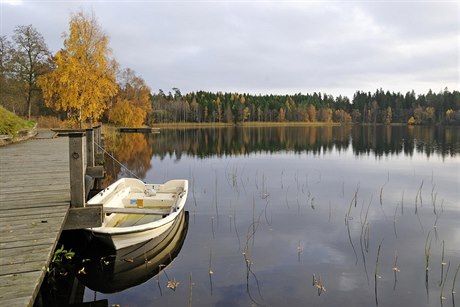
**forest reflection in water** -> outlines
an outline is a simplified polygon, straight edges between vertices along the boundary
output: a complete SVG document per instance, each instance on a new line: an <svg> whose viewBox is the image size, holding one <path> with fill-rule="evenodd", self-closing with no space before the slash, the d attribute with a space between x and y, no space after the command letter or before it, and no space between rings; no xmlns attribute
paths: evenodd
<svg viewBox="0 0 460 307"><path fill-rule="evenodd" d="M402 154L411 156L416 152L427 156L438 155L442 157L452 157L460 153L460 129L456 127L384 126L375 126L348 125L340 126L269 127L237 127L162 129L160 134L125 133L110 131L105 135L105 149L126 166L126 170L112 159L107 159L106 166L107 175L106 179L107 183L113 182L118 176L125 177L131 177L127 170L133 171L137 176L143 178L151 167L151 156L161 157L172 156L179 161L183 155L201 158L245 155L257 153L276 153L280 152L309 153L316 155L334 150L341 152L351 149L356 156L365 155L373 155L377 157Z"/></svg>
<svg viewBox="0 0 460 307"><path fill-rule="evenodd" d="M180 252L165 272L141 284L118 293L107 294L85 291L85 299L108 298L111 304L126 306L306 306L350 306L412 306L455 305L454 284L454 274L460 262L460 210L458 186L460 182L460 139L458 127L353 126L304 127L245 127L190 129L162 129L159 135L105 133L105 148L127 168L106 158L109 183L121 177L132 177L128 169L147 182L163 182L177 177L190 180L190 190L186 208L190 213L189 231ZM167 288L166 279L176 280L181 284L173 291Z"/></svg>

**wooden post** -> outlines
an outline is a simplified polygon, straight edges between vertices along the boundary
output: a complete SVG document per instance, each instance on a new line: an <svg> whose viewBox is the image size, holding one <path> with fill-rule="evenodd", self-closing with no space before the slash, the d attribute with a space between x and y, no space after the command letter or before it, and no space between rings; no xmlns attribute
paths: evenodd
<svg viewBox="0 0 460 307"><path fill-rule="evenodd" d="M84 132L74 132L69 134L69 155L70 177L70 183L71 205L72 208L85 207L85 184L86 162L86 147L85 149L86 141L86 137Z"/></svg>
<svg viewBox="0 0 460 307"><path fill-rule="evenodd" d="M86 152L87 164L85 164L89 167L91 167L95 166L95 150L94 141L95 137L94 130L92 129L86 129Z"/></svg>
<svg viewBox="0 0 460 307"><path fill-rule="evenodd" d="M98 227L102 226L103 216L102 205L96 205L86 206L85 177L88 169L89 173L97 171L101 168L100 172L104 173L102 167L87 166L87 150L86 146L87 144L86 135L88 134L88 130L82 130L78 131L68 133L69 139L69 156L70 178L70 194L71 198L69 211L67 215L64 230ZM93 132L90 128L89 138L93 138ZM90 151L94 155L94 148ZM93 144L92 139L90 144Z"/></svg>
<svg viewBox="0 0 460 307"><path fill-rule="evenodd" d="M95 144L98 144L95 147L95 152L100 154L101 150L99 146L102 146L101 141L101 132L102 128L101 124L100 124L95 127L94 128L94 140Z"/></svg>
<svg viewBox="0 0 460 307"><path fill-rule="evenodd" d="M94 146L95 154L95 164L103 164L104 160L104 154L102 148L101 150L102 144L102 140L101 135L102 125L100 124L95 127L94 128L94 140L95 148Z"/></svg>

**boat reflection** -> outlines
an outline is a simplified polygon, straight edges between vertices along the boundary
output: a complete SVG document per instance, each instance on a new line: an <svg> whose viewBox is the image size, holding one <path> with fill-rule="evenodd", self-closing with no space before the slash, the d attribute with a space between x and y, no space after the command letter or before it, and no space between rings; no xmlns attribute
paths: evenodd
<svg viewBox="0 0 460 307"><path fill-rule="evenodd" d="M171 263L179 253L185 240L188 231L189 213L186 211L177 218L177 222L170 232L165 233L160 241L156 239L115 251L110 249L104 249L100 246L96 244L97 241L92 242L87 248L81 259L81 267L84 267L84 273L77 274L78 278L84 285L92 290L103 293L112 293L121 291L131 287L136 286L150 279L157 274Z"/></svg>

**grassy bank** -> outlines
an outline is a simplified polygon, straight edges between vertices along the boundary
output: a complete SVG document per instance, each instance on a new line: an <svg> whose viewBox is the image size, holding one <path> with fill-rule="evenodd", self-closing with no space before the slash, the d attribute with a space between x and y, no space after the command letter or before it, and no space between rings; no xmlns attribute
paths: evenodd
<svg viewBox="0 0 460 307"><path fill-rule="evenodd" d="M12 137L17 136L19 132L23 129L32 129L35 123L32 121L25 120L17 116L13 113L8 111L1 106L0 107L0 135L8 135Z"/></svg>

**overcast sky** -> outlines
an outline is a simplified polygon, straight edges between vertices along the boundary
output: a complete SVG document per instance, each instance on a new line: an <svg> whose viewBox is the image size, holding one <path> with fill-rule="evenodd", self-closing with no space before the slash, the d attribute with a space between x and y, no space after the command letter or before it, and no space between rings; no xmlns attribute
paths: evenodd
<svg viewBox="0 0 460 307"><path fill-rule="evenodd" d="M100 25L109 36L113 54L121 67L134 69L156 93L160 88L167 92L177 86L183 93L200 90L212 91L285 94L323 92L336 96L342 94L351 98L356 90L374 91L378 88L404 93L413 89L419 94L432 90L438 92L447 87L451 90L459 90L460 32L460 10L458 1L397 1L393 0L379 1L202 1L102 1L15 1L0 0L0 34L11 37L15 26L32 24L44 37L51 51L55 54L63 45L62 33L67 31L70 14L79 10L94 12Z"/></svg>

